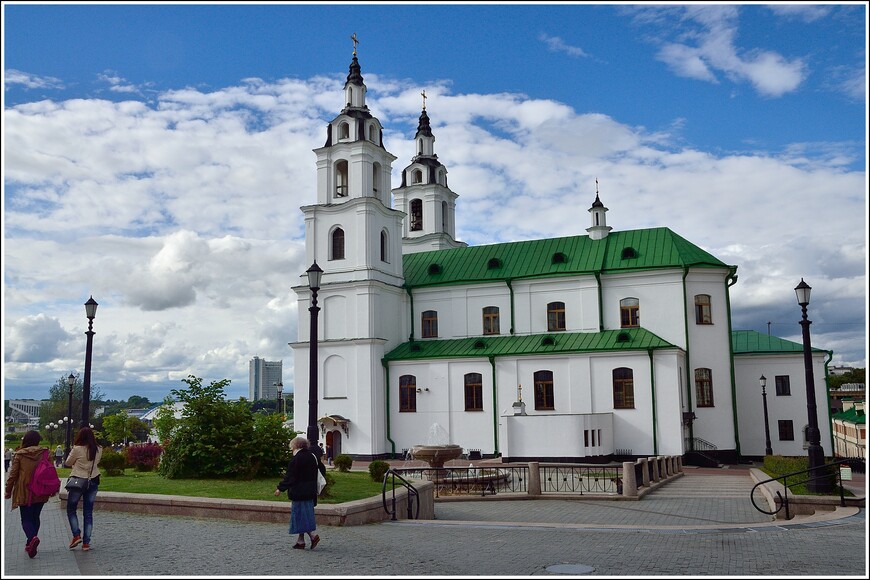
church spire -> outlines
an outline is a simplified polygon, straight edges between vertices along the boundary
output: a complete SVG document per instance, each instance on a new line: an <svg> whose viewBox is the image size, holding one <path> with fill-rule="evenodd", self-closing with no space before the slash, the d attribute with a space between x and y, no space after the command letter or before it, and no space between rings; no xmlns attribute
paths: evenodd
<svg viewBox="0 0 870 580"><path fill-rule="evenodd" d="M591 239L595 240L599 240L607 237L612 228L606 225L606 213L608 210L600 200L598 188L598 181L596 177L596 197L589 210L591 215L592 223L591 227L586 229Z"/></svg>
<svg viewBox="0 0 870 580"><path fill-rule="evenodd" d="M357 52L356 47L359 42L355 33L350 37L353 41L354 45L353 55L345 85L344 90L346 98L346 108L367 109L365 102L366 87L364 83L360 65L357 56Z"/></svg>

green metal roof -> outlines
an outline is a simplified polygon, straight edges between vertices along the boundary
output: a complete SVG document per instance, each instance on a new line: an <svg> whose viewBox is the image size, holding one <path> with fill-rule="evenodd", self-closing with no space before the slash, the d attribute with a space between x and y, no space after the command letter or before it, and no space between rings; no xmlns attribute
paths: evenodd
<svg viewBox="0 0 870 580"><path fill-rule="evenodd" d="M630 351L677 347L642 328L633 328L584 333L568 333L562 332L517 336L488 336L441 340L419 340L403 343L388 353L383 358L387 361L452 358L482 358L491 356L557 354L609 351Z"/></svg>
<svg viewBox="0 0 870 580"><path fill-rule="evenodd" d="M466 247L409 254L403 257L406 286L415 287L496 281L515 279L644 270L687 266L725 268L731 268L713 256L666 228L610 232L606 238L596 241L585 235Z"/></svg>
<svg viewBox="0 0 870 580"><path fill-rule="evenodd" d="M866 416L863 411L859 412L856 408L854 408L831 415L833 419L841 420L855 424L866 424Z"/></svg>
<svg viewBox="0 0 870 580"><path fill-rule="evenodd" d="M803 352L803 347L802 343L798 343L750 330L738 330L732 332L732 348L735 355L740 354L772 354L795 353ZM811 349L816 352L828 352L814 347Z"/></svg>

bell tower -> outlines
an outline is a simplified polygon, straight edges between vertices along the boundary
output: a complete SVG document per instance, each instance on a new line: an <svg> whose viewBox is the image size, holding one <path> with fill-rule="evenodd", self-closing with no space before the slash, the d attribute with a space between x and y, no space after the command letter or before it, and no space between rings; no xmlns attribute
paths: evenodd
<svg viewBox="0 0 870 580"><path fill-rule="evenodd" d="M401 177L401 186L393 190L396 207L406 214L402 229L404 253L409 253L463 247L467 244L455 240L455 203L458 195L447 187L447 171L434 152L434 138L426 108L426 96L423 90L423 106L414 140L416 153L411 162L403 171Z"/></svg>

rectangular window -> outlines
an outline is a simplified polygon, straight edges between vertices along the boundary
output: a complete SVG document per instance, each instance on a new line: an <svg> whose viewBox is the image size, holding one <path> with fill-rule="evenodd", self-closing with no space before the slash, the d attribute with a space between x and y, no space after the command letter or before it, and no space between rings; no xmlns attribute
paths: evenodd
<svg viewBox="0 0 870 580"><path fill-rule="evenodd" d="M712 383L712 371L708 368L698 368L695 372L696 393L697 401L697 407L714 407Z"/></svg>
<svg viewBox="0 0 870 580"><path fill-rule="evenodd" d="M565 305L563 302L554 302L547 305L548 331L562 331L566 330Z"/></svg>
<svg viewBox="0 0 870 580"><path fill-rule="evenodd" d="M639 327L639 300L635 298L628 298L620 300L620 313L621 327Z"/></svg>
<svg viewBox="0 0 870 580"><path fill-rule="evenodd" d="M422 312L422 330L421 328L422 338L434 338L438 336L438 320L437 311L430 311Z"/></svg>
<svg viewBox="0 0 870 580"><path fill-rule="evenodd" d="M695 295L696 324L712 324L711 307L710 295L701 294L703 295Z"/></svg>
<svg viewBox="0 0 870 580"><path fill-rule="evenodd" d="M783 375L781 376L776 376L775 380L776 396L791 396L790 387L790 379L788 375Z"/></svg>
<svg viewBox="0 0 870 580"><path fill-rule="evenodd" d="M491 306L483 308L483 335L496 335L500 334L499 308Z"/></svg>
<svg viewBox="0 0 870 580"><path fill-rule="evenodd" d="M482 375L479 373L469 373L464 376L465 388L465 411L483 411L482 390Z"/></svg>
<svg viewBox="0 0 870 580"><path fill-rule="evenodd" d="M633 373L632 369L621 367L613 370L612 374L613 380L613 405L615 409L631 409L635 408L634 402L633 379Z"/></svg>
<svg viewBox="0 0 870 580"><path fill-rule="evenodd" d="M778 423L779 436L779 440L784 441L794 441L794 433L793 424L792 420L779 420Z"/></svg>
<svg viewBox="0 0 870 580"><path fill-rule="evenodd" d="M534 373L534 383L535 405L535 410L554 410L553 371L538 371Z"/></svg>
<svg viewBox="0 0 870 580"><path fill-rule="evenodd" d="M399 398L400 396L399 412L416 412L416 377L412 375L402 375L400 379Z"/></svg>

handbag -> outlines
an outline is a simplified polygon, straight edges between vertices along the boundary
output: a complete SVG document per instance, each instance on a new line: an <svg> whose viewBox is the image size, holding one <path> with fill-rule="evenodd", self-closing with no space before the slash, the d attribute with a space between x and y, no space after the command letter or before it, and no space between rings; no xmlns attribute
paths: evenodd
<svg viewBox="0 0 870 580"><path fill-rule="evenodd" d="M326 480L320 470L318 464L317 471L317 496L321 495L326 486ZM315 458L317 461L316 457Z"/></svg>
<svg viewBox="0 0 870 580"><path fill-rule="evenodd" d="M65 488L69 491L69 490L73 490L84 491L88 489L90 484L90 479L76 476L70 476L67 481Z"/></svg>

